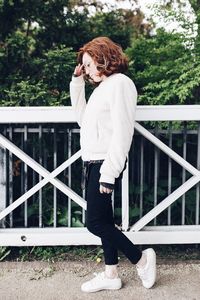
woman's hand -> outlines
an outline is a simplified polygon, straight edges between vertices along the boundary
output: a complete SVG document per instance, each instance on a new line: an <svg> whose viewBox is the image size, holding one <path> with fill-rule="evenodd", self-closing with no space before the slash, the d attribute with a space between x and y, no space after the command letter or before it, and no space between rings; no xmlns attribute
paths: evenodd
<svg viewBox="0 0 200 300"><path fill-rule="evenodd" d="M112 193L113 190L105 187L100 184L100 188L99 189L100 193L108 193L106 194Z"/></svg>
<svg viewBox="0 0 200 300"><path fill-rule="evenodd" d="M79 76L83 74L83 69L84 65L82 64L81 66L80 62L75 68L74 71L74 75L78 77Z"/></svg>

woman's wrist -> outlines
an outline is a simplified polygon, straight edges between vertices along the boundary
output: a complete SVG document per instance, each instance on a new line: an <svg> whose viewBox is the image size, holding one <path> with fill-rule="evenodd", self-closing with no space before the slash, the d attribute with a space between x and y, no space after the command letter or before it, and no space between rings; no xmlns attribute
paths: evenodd
<svg viewBox="0 0 200 300"><path fill-rule="evenodd" d="M114 184L112 184L104 182L100 182L101 185L106 188L113 190L114 188Z"/></svg>
<svg viewBox="0 0 200 300"><path fill-rule="evenodd" d="M78 77L81 76L74 73L73 74L72 76L74 77Z"/></svg>

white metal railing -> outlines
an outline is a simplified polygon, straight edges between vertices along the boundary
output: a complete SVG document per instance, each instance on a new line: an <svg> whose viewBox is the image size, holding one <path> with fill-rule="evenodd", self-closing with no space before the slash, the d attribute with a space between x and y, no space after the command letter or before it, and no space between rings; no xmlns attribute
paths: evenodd
<svg viewBox="0 0 200 300"><path fill-rule="evenodd" d="M183 169L188 171L192 175L188 180L184 179L182 184L158 204L155 196L154 206L151 210L141 217L134 225L130 226L129 217L129 193L128 168L125 170L122 183L122 230L134 243L141 244L195 243L200 243L199 207L199 187L197 190L196 197L196 225L184 225L184 221L180 226L169 225L165 226L147 226L150 221L155 220L158 215L165 210L170 208L170 205L176 201L195 185L199 183L200 179L199 162L199 154L197 160L197 168L186 160L186 155L181 156L164 143L157 137L147 130L138 122L149 121L200 121L200 105L191 105L183 106L180 105L176 106L137 106L135 128L137 132L152 143L172 160L179 164ZM50 182L54 187L64 193L68 198L73 200L85 210L86 206L85 200L75 192L68 186L55 177L66 168L70 168L71 164L77 160L81 155L80 151L72 155L58 167L51 172L47 170L39 163L14 144L2 134L0 136L0 144L2 149L7 149L11 155L15 155L40 175L40 181L14 201L10 201L10 204L3 208L1 205L0 220L3 220L7 215L11 215L14 210L20 205L27 203L28 199L48 183ZM4 228L0 229L0 245L66 245L89 244L99 244L101 240L91 234L84 228L61 228L54 226L56 228ZM0 110L0 124L31 124L62 123L64 124L76 122L74 113L71 107L2 107ZM141 182L144 174L141 171ZM185 198L182 207L184 212ZM2 169L0 173L5 177ZM143 159L140 164L143 166ZM199 141L199 132L198 134L198 143Z"/></svg>

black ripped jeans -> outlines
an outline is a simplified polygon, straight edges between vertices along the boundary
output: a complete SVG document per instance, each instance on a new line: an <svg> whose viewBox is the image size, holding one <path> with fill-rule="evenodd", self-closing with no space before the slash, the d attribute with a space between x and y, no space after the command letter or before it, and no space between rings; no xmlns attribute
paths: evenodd
<svg viewBox="0 0 200 300"><path fill-rule="evenodd" d="M118 250L122 251L129 260L135 265L140 259L142 254L140 250L118 229L115 226L112 207L111 194L101 193L99 191L99 184L100 172L101 163L90 163L88 171L88 176L86 186L86 197L87 203L86 224L89 231L95 235L100 237L102 242L102 246L104 251L105 263L107 265L114 265L118 263Z"/></svg>

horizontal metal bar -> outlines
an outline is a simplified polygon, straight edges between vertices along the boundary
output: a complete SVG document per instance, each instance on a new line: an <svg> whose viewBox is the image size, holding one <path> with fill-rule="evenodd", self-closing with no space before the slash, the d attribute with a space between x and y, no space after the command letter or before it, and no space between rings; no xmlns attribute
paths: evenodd
<svg viewBox="0 0 200 300"><path fill-rule="evenodd" d="M71 106L65 107L60 107L56 106L47 107L43 106L41 107L0 107L0 123L68 123L77 122L73 108ZM200 105L157 105L153 106L137 106L136 113L136 121L179 121L196 120L200 120Z"/></svg>
<svg viewBox="0 0 200 300"><path fill-rule="evenodd" d="M73 245L101 245L101 239L91 233L85 228L38 228L34 229L32 228L0 229L0 246L40 246ZM172 231L167 231L164 229L160 228L160 230L146 230L138 232L125 232L123 233L135 244L193 244L200 243L200 226L191 229L189 225L184 231L178 228Z"/></svg>
<svg viewBox="0 0 200 300"><path fill-rule="evenodd" d="M38 127L34 128L27 128L27 132L30 133L37 133L37 135L40 131L39 127L40 127L42 123L37 123L36 126ZM41 127L43 128L43 133L49 133L47 134L52 133L53 135L54 130L51 126L53 125L52 123L50 127L47 127L49 128L43 127L44 126L46 125L44 125ZM12 128L13 133L24 133L24 128L16 127L16 126ZM70 128L71 132L74 133L80 133L80 129L78 128ZM66 127L64 129L60 128L59 128L57 132L60 133L65 133ZM10 128L6 128L6 131L9 132L10 132ZM19 123L18 125L20 125Z"/></svg>
<svg viewBox="0 0 200 300"><path fill-rule="evenodd" d="M200 225L172 225L168 226L162 225L164 226L160 225L162 226L146 226L140 231L161 231L165 232L178 231L198 231L199 233L200 229Z"/></svg>
<svg viewBox="0 0 200 300"><path fill-rule="evenodd" d="M150 105L152 106L137 106L136 115L136 121L183 121L196 120L200 120L200 105L154 105L156 106Z"/></svg>
<svg viewBox="0 0 200 300"><path fill-rule="evenodd" d="M149 245L158 244L196 244L200 243L200 234L199 236L200 226L199 229L194 231L190 230L181 231L177 230L173 231L149 231L151 232L145 231L141 231L132 233L129 233L128 238L135 244Z"/></svg>
<svg viewBox="0 0 200 300"><path fill-rule="evenodd" d="M27 128L27 132L30 133L39 133L39 126L43 123L37 123L36 126L38 127L30 128L32 127ZM16 127L17 125L20 126L20 124L17 124L16 126L12 128L13 133L24 133L24 128L20 127ZM43 133L53 133L53 128L51 127L45 128L45 123L43 126ZM197 134L198 130L198 127L195 131L195 129L187 130L187 135L192 135ZM162 134L166 135L168 133L168 129L158 129L158 133L162 135ZM180 135L182 134L182 130L173 129L172 131L173 135ZM73 133L80 133L80 129L78 128L74 128L68 127L71 131ZM64 129L60 128L58 128L58 133L65 133L66 127ZM8 127L4 129L6 130L4 131L9 132L10 130L10 128ZM149 132L154 133L154 130L148 128ZM137 135L137 131L135 134ZM24 122L23 124L25 124Z"/></svg>

